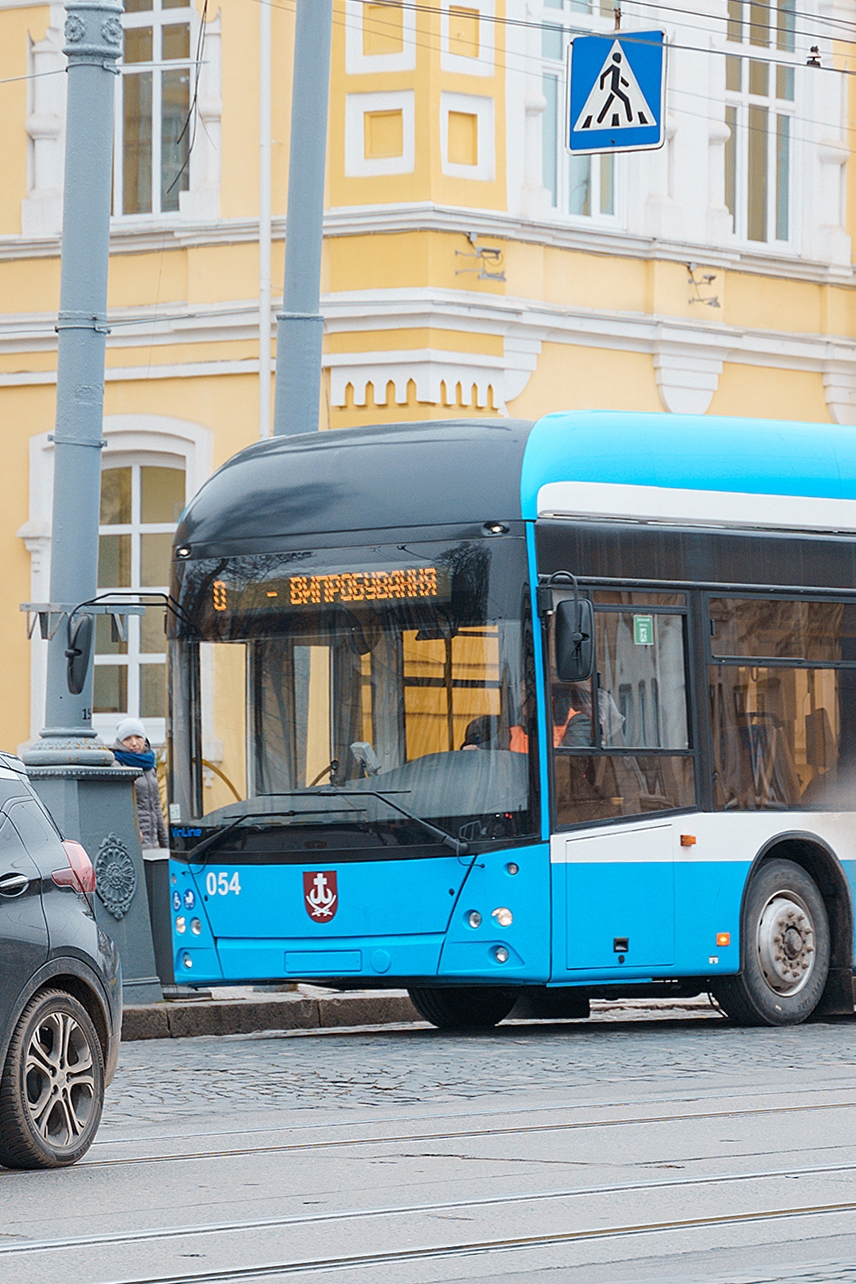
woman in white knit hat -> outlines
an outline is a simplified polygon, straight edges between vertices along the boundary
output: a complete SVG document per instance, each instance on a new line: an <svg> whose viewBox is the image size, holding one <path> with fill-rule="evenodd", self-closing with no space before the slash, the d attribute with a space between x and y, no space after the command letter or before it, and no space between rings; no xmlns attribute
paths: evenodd
<svg viewBox="0 0 856 1284"><path fill-rule="evenodd" d="M143 724L137 719L128 717L122 720L117 727L116 740L112 747L113 756L123 765L139 769L142 773L135 781L137 810L143 848L166 848L168 844L165 822L161 807L158 781L155 766L155 755L146 736Z"/></svg>

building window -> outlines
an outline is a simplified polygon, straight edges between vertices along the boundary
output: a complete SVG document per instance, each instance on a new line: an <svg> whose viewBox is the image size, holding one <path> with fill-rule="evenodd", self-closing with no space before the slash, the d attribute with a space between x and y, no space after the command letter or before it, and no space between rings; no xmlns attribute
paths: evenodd
<svg viewBox="0 0 856 1284"><path fill-rule="evenodd" d="M176 524L185 505L185 471L181 468L135 464L102 471L98 575L98 591L168 592L171 549ZM115 637L110 616L97 617L93 709L98 728L108 734L119 717L129 715L145 720L152 742L163 741L166 715L166 663L165 606L149 606L144 616L127 618L127 639Z"/></svg>
<svg viewBox="0 0 856 1284"><path fill-rule="evenodd" d="M579 15L586 14L596 19L608 19L611 25L614 10L612 0L571 0L563 6L562 0L552 0L547 7L542 28L543 81L542 88L546 103L543 121L543 185L550 192L552 205L557 214L598 219L616 216L616 157L612 154L573 156L568 153L565 144L566 126L565 63L567 48L572 35L580 30ZM592 32L605 28L605 23L596 21L591 24ZM565 24L556 10L564 8L568 16Z"/></svg>
<svg viewBox="0 0 856 1284"><path fill-rule="evenodd" d="M178 211L180 193L189 189L190 108L191 98L191 29L195 14L184 0L126 0L124 19L124 53L117 98L116 156L114 166L114 213L129 215L168 213Z"/></svg>
<svg viewBox="0 0 856 1284"><path fill-rule="evenodd" d="M730 52L726 55L726 123L731 133L725 148L725 202L732 216L735 236L755 242L791 241L791 156L795 105L794 0L780 0L772 5L743 0L728 0L727 40L731 46L742 45L744 53Z"/></svg>

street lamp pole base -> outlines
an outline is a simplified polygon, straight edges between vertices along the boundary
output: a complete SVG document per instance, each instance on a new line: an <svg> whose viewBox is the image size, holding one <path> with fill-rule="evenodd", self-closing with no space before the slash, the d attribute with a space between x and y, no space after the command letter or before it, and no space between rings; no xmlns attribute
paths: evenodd
<svg viewBox="0 0 856 1284"><path fill-rule="evenodd" d="M122 958L124 1002L129 1005L162 1001L163 996L156 968L150 911L135 811L134 782L140 772L116 765L99 766L81 762L37 764L26 758L31 783L65 837L82 842L96 870L95 919L114 941ZM168 904L154 910L169 916Z"/></svg>
<svg viewBox="0 0 856 1284"><path fill-rule="evenodd" d="M91 767L109 767L115 765L112 751L103 742L95 731L89 728L50 728L42 731L39 738L21 756L27 768L71 765Z"/></svg>

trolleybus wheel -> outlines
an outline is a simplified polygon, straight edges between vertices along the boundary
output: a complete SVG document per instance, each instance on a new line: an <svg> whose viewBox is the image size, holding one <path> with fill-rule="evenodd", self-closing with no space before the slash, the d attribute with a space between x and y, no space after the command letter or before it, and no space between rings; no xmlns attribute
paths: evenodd
<svg viewBox="0 0 856 1284"><path fill-rule="evenodd" d="M830 957L830 940L827 913L816 884L803 868L789 860L775 859L763 864L748 888L743 926L744 940L741 974L718 980L713 993L730 1018L739 1025L788 1025L803 1022L817 1006L827 981Z"/></svg>
<svg viewBox="0 0 856 1284"><path fill-rule="evenodd" d="M414 987L407 990L412 1002L422 1016L436 1027L447 1030L484 1029L492 1028L507 1016L513 1007L518 993L513 988L462 986L445 988L437 987Z"/></svg>

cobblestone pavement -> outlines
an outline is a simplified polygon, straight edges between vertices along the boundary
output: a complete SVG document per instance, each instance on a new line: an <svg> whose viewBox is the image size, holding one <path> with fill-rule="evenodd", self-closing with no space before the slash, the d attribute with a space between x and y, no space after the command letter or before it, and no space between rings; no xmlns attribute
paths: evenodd
<svg viewBox="0 0 856 1284"><path fill-rule="evenodd" d="M315 1108L321 1098L327 1107L474 1100L493 1095L640 1082L674 1084L678 1079L709 1080L714 1085L723 1074L761 1080L786 1069L836 1073L856 1066L856 1023L822 1024L782 1030L733 1028L706 1003L681 1005L602 1006L591 1021L560 1023L507 1023L487 1035L447 1035L427 1027L382 1027L375 1031L276 1032L245 1036L173 1040L155 1048L145 1043L124 1045L107 1117L113 1125L126 1118L175 1116L184 1107L197 1112L201 1100L239 1105L265 1104ZM153 1061L161 1069L157 1080L152 1077Z"/></svg>
<svg viewBox="0 0 856 1284"><path fill-rule="evenodd" d="M124 1046L98 1140L76 1168L49 1174L0 1172L0 1284L138 1284L450 1284L489 1280L494 1284L856 1284L856 1021L847 1019L782 1030L739 1030L703 1001L675 1005L599 1005L591 1022L509 1023L486 1035L449 1036L422 1025L137 1042Z"/></svg>

